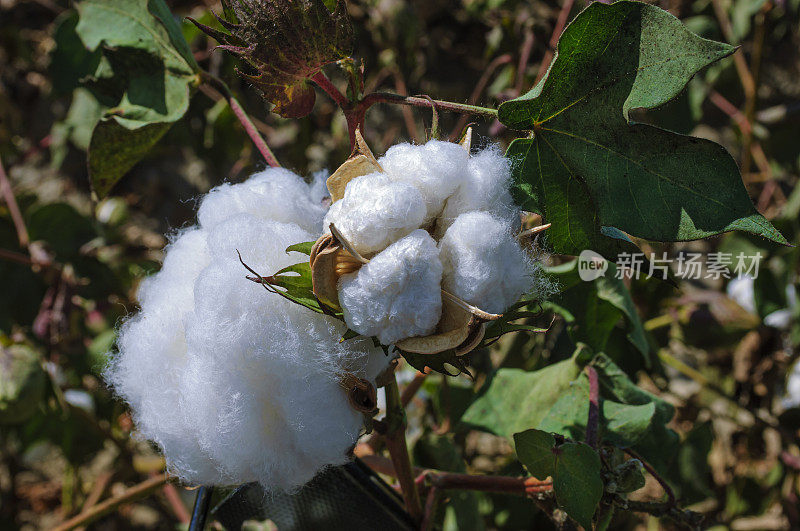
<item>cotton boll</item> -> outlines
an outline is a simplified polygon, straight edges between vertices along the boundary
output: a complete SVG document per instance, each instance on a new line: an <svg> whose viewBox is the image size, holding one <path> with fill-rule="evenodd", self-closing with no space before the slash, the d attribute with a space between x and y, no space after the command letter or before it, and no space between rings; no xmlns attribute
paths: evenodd
<svg viewBox="0 0 800 531"><path fill-rule="evenodd" d="M510 162L498 148L494 146L483 150L471 157L468 162L468 170L464 178L455 191L447 200L436 227L437 235L439 239L459 215L471 211L486 211L506 222L513 232L518 232L520 225L520 215L519 210L514 203L509 190L511 179L511 169Z"/></svg>
<svg viewBox="0 0 800 531"><path fill-rule="evenodd" d="M322 228L321 221L325 215L326 207L319 199L317 192L312 199L312 192L313 185L309 185L299 176L284 168L269 168L254 175L245 182L237 185L225 184L215 187L203 198L198 211L198 221L202 227L209 228L234 215L245 212L260 218L284 222L295 223L306 230L315 234L319 233Z"/></svg>
<svg viewBox="0 0 800 531"><path fill-rule="evenodd" d="M409 184L400 182L392 182L386 175L375 173L355 178L348 183L343 198L332 205L324 221L326 231L332 222L342 234L360 253L369 254L383 250L391 243L401 238L420 226L423 222L425 214L425 205L423 197L418 190Z"/></svg>
<svg viewBox="0 0 800 531"><path fill-rule="evenodd" d="M339 296L344 315L345 321L351 329L365 336L377 336L381 344L388 345L407 337L427 335L433 332L441 316L441 290L442 267L435 242L426 231L418 229L388 247L354 273L342 276L339 283Z"/></svg>
<svg viewBox="0 0 800 531"><path fill-rule="evenodd" d="M240 209L236 198L254 184L248 181L219 193L201 218L202 227L185 231L168 247L163 269L141 285L142 310L121 328L118 354L106 376L118 394L130 403L139 434L162 447L170 471L189 483L224 484L259 481L268 489L294 490L326 466L344 463L348 451L356 441L362 425L362 415L351 407L338 381L346 371L371 381L387 366L388 358L367 339L338 343L347 326L333 318L317 314L264 290L261 286L244 278L247 273L239 262L236 250L250 266L266 274L299 260L283 251L291 244L314 239L315 235L296 224L269 220L272 198L264 197ZM286 219L286 211L274 212L277 218ZM300 194L289 199L301 204Z"/></svg>
<svg viewBox="0 0 800 531"><path fill-rule="evenodd" d="M436 140L432 140L423 145L398 144L391 147L382 158L378 161L388 177L392 180L411 184L421 192L426 205L425 224L433 221L442 211L446 200L466 177L468 172L469 153L460 145Z"/></svg>
<svg viewBox="0 0 800 531"><path fill-rule="evenodd" d="M501 313L528 291L533 284L531 260L522 249L506 223L486 212L470 212L459 216L446 232L440 243L440 257L443 267L443 288L451 293L484 310L493 313Z"/></svg>

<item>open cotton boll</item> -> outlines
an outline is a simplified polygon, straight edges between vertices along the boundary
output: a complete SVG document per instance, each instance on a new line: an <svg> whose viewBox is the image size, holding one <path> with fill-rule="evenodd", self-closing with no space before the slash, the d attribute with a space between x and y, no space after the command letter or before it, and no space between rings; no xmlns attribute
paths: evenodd
<svg viewBox="0 0 800 531"><path fill-rule="evenodd" d="M451 293L484 310L493 313L501 313L533 287L532 262L521 247L506 223L486 212L477 211L460 215L448 229L439 244L443 273L443 288Z"/></svg>
<svg viewBox="0 0 800 531"><path fill-rule="evenodd" d="M459 144L430 139L425 145L414 145L405 143L392 146L378 161L388 177L392 180L411 184L418 189L424 198L426 209L424 223L430 222L441 213L446 199L453 193L466 176L469 157L469 153Z"/></svg>
<svg viewBox="0 0 800 531"><path fill-rule="evenodd" d="M403 338L430 334L435 328L441 316L441 297L440 286L442 275L442 266L438 257L439 253L434 240L426 231L419 229L389 246L354 273L342 276L339 282L339 297L346 323L353 330L365 336L377 336L382 344L389 345Z"/></svg>
<svg viewBox="0 0 800 531"><path fill-rule="evenodd" d="M468 162L468 170L455 191L447 200L436 227L436 235L440 238L459 215L471 211L487 211L506 222L514 233L520 229L520 213L513 200L509 191L511 179L511 167L510 162L495 145L473 155Z"/></svg>
<svg viewBox="0 0 800 531"><path fill-rule="evenodd" d="M214 188L203 198L198 211L198 223L204 227L212 227L235 213L246 212L261 218L294 223L308 231L316 234L323 228L321 223L327 208L322 202L319 192L314 193L318 188L313 182L310 186L299 176L284 168L269 168L254 175L244 183L233 185L225 183Z"/></svg>
<svg viewBox="0 0 800 531"><path fill-rule="evenodd" d="M130 404L139 435L155 442L163 450L170 472L193 484L229 484L258 481L269 490L296 490L324 467L346 462L348 451L356 441L363 423L363 416L352 407L339 383L345 371L372 381L387 366L388 358L367 339L338 343L347 326L333 318L317 314L267 291L246 279L236 251L256 270L275 271L299 260L285 253L285 247L317 236L300 226L309 210L300 208L272 212L273 198L261 195L261 202L238 200L254 184L249 181L217 191L213 201L206 203L202 226L185 231L167 249L162 271L144 281L140 290L141 311L122 326L118 342L119 352L106 373L117 394ZM312 191L308 186L295 186L286 178L282 201L301 206ZM274 212L282 221L267 219Z"/></svg>
<svg viewBox="0 0 800 531"><path fill-rule="evenodd" d="M375 173L355 178L347 184L343 198L332 205L324 221L326 231L332 222L342 234L360 253L368 254L380 251L417 228L423 223L425 212L425 204L422 196L418 190L409 184L400 182L392 182L385 174Z"/></svg>

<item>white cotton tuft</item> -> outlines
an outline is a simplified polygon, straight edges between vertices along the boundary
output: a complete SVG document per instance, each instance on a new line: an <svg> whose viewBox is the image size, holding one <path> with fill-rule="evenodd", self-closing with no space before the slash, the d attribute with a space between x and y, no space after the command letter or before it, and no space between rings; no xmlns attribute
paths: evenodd
<svg viewBox="0 0 800 531"><path fill-rule="evenodd" d="M270 293L248 279L235 251L240 251L245 262L259 272L271 273L302 259L285 253L286 246L318 237L304 227L316 226L322 218L309 198L310 190L298 176L269 170L241 184L220 187L202 202L200 226L185 231L168 247L162 271L145 280L140 289L141 311L122 325L118 342L119 351L106 374L115 391L130 404L139 434L162 447L170 472L193 484L233 484L258 480L269 490L293 490L304 484L325 466L343 464L362 427L363 416L350 406L338 380L345 370L372 381L389 361L367 338L338 342L347 327L339 321L316 313ZM269 183L265 173L272 173L277 183ZM275 190L284 209L268 191ZM306 214L316 215L317 221L310 224Z"/></svg>
<svg viewBox="0 0 800 531"><path fill-rule="evenodd" d="M378 162L391 180L410 184L417 188L424 198L426 210L424 223L429 223L439 216L447 199L467 177L469 154L463 147L458 144L436 140L431 140L422 145L414 145L405 143L392 146Z"/></svg>
<svg viewBox="0 0 800 531"><path fill-rule="evenodd" d="M533 263L520 246L507 224L488 213L478 211L460 215L448 229L439 244L441 261L443 266L443 289L484 310L493 313L501 313L532 288L533 282Z"/></svg>
<svg viewBox="0 0 800 531"><path fill-rule="evenodd" d="M354 273L342 276L339 282L339 296L344 315L345 321L351 329L365 336L376 336L384 346L412 336L423 336L433 332L441 316L441 292L442 266L438 257L439 253L434 240L426 231L419 229L389 246Z"/></svg>
<svg viewBox="0 0 800 531"><path fill-rule="evenodd" d="M447 200L443 211L436 225L437 236L441 237L458 216L469 211L486 211L506 222L512 232L518 232L521 223L519 210L514 203L509 190L511 179L511 167L510 162L495 145L477 153L469 159L467 172L455 191Z"/></svg>
<svg viewBox="0 0 800 531"><path fill-rule="evenodd" d="M392 182L386 175L375 173L355 178L347 184L343 198L332 205L324 221L325 231L332 222L342 234L360 253L368 254L380 251L420 226L423 222L425 214L425 204L422 196L418 190L409 184L400 182Z"/></svg>
<svg viewBox="0 0 800 531"><path fill-rule="evenodd" d="M244 183L233 185L226 183L212 189L202 200L198 212L198 223L205 228L209 228L237 213L246 212L256 217L282 222L295 223L309 232L318 233L322 228L321 222L327 209L321 200L317 178L309 185L299 176L284 168L269 168L254 175Z"/></svg>

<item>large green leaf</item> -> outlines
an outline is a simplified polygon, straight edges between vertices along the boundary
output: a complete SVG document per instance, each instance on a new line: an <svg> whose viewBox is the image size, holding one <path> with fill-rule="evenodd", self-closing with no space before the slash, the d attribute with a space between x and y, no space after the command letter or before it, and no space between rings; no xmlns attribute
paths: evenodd
<svg viewBox="0 0 800 531"><path fill-rule="evenodd" d="M88 150L89 168L93 188L100 198L107 194L116 182L157 143L173 123L183 117L187 110L192 93L199 81L199 68L171 13L162 0L117 0L113 2L98 0L82 0L76 4L79 18L75 31L89 52L103 54L99 62L85 62L94 69L83 73L83 80L103 107L105 115L94 128ZM65 41L69 44L69 26L65 26Z"/></svg>
<svg viewBox="0 0 800 531"><path fill-rule="evenodd" d="M519 369L501 369L497 371L487 388L470 406L462 417L462 422L473 427L480 428L511 439L514 433L537 427L558 398L580 374L581 368L573 357L532 373Z"/></svg>
<svg viewBox="0 0 800 531"><path fill-rule="evenodd" d="M706 140L684 136L631 121L629 111L639 108L653 109L673 99L699 70L735 51L732 46L703 39L689 32L675 17L656 7L624 0L611 5L592 3L565 30L559 42L557 54L546 77L526 95L502 104L498 118L509 127L534 131L532 137L513 141L507 155L519 161L514 167L517 199L523 208L540 213L554 226L547 233L555 252L574 255L589 247L613 259L620 250L620 230L638 237L660 241L692 240L736 229L753 233L784 244L787 240L756 211L744 187L735 161L721 146Z"/></svg>

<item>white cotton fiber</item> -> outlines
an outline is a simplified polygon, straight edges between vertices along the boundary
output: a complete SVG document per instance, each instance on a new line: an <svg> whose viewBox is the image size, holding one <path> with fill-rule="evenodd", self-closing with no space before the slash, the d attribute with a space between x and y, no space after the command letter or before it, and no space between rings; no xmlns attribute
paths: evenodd
<svg viewBox="0 0 800 531"><path fill-rule="evenodd" d="M342 276L339 283L339 297L346 322L351 329L365 336L377 336L382 344L389 345L401 339L433 333L441 315L441 292L442 266L439 260L436 243L426 231L420 229L399 240L371 259L369 263L361 267L357 272Z"/></svg>
<svg viewBox="0 0 800 531"><path fill-rule="evenodd" d="M506 222L512 232L517 232L520 227L520 212L514 203L509 190L511 179L511 169L510 162L502 153L498 147L492 146L477 153L469 159L467 173L454 192L447 200L436 227L438 237L442 236L459 215L471 211L486 211Z"/></svg>
<svg viewBox="0 0 800 531"><path fill-rule="evenodd" d="M432 222L442 211L446 200L467 177L469 154L463 147L457 144L435 140L431 140L422 145L400 144L392 146L378 162L391 180L411 184L419 190L423 197L426 205L425 224Z"/></svg>
<svg viewBox="0 0 800 531"><path fill-rule="evenodd" d="M309 232L318 233L322 228L321 222L328 207L323 204L317 176L310 185L301 178L285 168L269 168L254 175L245 182L237 185L225 184L215 187L203 198L198 211L199 225L205 228L214 226L234 213L246 212L259 218L296 224Z"/></svg>
<svg viewBox="0 0 800 531"><path fill-rule="evenodd" d="M139 434L162 447L170 472L193 484L233 484L258 480L268 489L292 490L304 484L325 466L344 463L361 430L363 417L348 404L338 379L345 370L373 381L389 360L368 338L338 342L346 327L341 321L315 313L269 292L245 278L247 272L238 261L236 249L251 267L266 274L303 259L301 255L284 253L288 245L317 238L320 231L308 232L307 227L321 226L322 215L309 197L310 189L297 175L269 170L241 184L219 187L201 203L200 226L183 232L167 249L162 271L144 281L139 291L141 311L122 325L118 342L119 352L106 373L116 392L130 404ZM268 182L271 172L277 182Z"/></svg>
<svg viewBox="0 0 800 531"><path fill-rule="evenodd" d="M401 182L392 182L386 175L375 173L355 178L347 184L343 198L332 205L324 221L325 231L332 222L346 239L362 254L369 254L383 250L390 244L408 234L422 224L425 216L425 203L419 191L410 184Z"/></svg>
<svg viewBox="0 0 800 531"><path fill-rule="evenodd" d="M448 229L439 244L443 273L443 289L488 312L501 313L532 288L532 261L523 250L509 228L508 224L486 212L476 211L460 215Z"/></svg>

